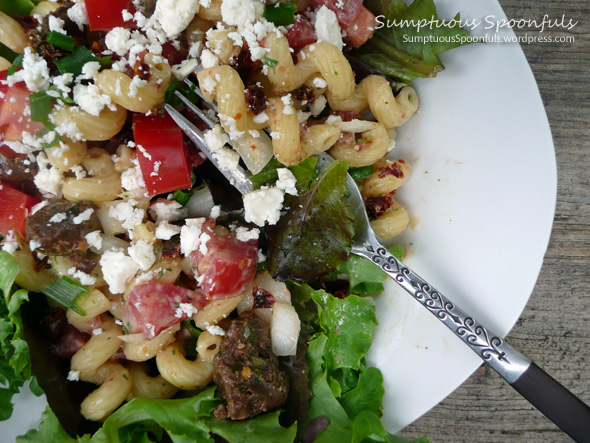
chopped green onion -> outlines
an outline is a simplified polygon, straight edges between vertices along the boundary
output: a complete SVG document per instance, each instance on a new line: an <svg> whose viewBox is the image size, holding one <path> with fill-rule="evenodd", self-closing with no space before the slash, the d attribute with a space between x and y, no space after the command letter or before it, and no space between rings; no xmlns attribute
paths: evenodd
<svg viewBox="0 0 590 443"><path fill-rule="evenodd" d="M53 85L48 88L48 91L52 91L60 95L57 98L65 103L72 104L76 103L75 102L75 101L58 88Z"/></svg>
<svg viewBox="0 0 590 443"><path fill-rule="evenodd" d="M170 105L175 106L179 104L180 100L176 97L175 92L180 82L176 77L171 83L166 90L165 95L165 102Z"/></svg>
<svg viewBox="0 0 590 443"><path fill-rule="evenodd" d="M44 142L40 143L42 148L44 149L48 149L58 145L61 140L61 137L56 132L54 139L48 142Z"/></svg>
<svg viewBox="0 0 590 443"><path fill-rule="evenodd" d="M369 166L360 167L354 168L350 168L348 172L355 181L359 181L368 177L372 175L373 173L373 167L369 165Z"/></svg>
<svg viewBox="0 0 590 443"><path fill-rule="evenodd" d="M7 76L11 76L12 75L16 72L19 67L22 67L23 57L22 53L16 57L13 61L13 63L11 67L7 70Z"/></svg>
<svg viewBox="0 0 590 443"><path fill-rule="evenodd" d="M3 44L0 43L0 57L2 57L6 59L12 63L19 55L19 54L13 51L9 48Z"/></svg>
<svg viewBox="0 0 590 443"><path fill-rule="evenodd" d="M94 61L101 61L96 58L92 52L82 46L78 46L73 50L72 54L55 61L55 63L61 74L70 73L74 74L76 76L82 73L82 68L86 63Z"/></svg>
<svg viewBox="0 0 590 443"><path fill-rule="evenodd" d="M48 33L46 41L48 43L71 52L74 48L75 44L75 40L73 37L54 31Z"/></svg>
<svg viewBox="0 0 590 443"><path fill-rule="evenodd" d="M182 205L182 206L186 206L186 205L190 199L194 192L195 191L189 190L177 190L173 192L173 194L172 199L176 201Z"/></svg>
<svg viewBox="0 0 590 443"><path fill-rule="evenodd" d="M49 115L51 111L54 99L45 92L38 92L30 95L29 99L30 103L31 119L37 122L45 122L49 120Z"/></svg>
<svg viewBox="0 0 590 443"><path fill-rule="evenodd" d="M14 14L24 16L29 15L34 6L33 2L29 0L0 0L0 11L1 11L10 16Z"/></svg>
<svg viewBox="0 0 590 443"><path fill-rule="evenodd" d="M181 323L182 326L187 328L193 337L198 338L202 332L200 329L199 329L194 325L192 320L183 320Z"/></svg>
<svg viewBox="0 0 590 443"><path fill-rule="evenodd" d="M389 247L389 252L394 255L397 259L401 260L403 258L404 254L404 250L402 246L400 245L395 245L390 248Z"/></svg>
<svg viewBox="0 0 590 443"><path fill-rule="evenodd" d="M106 56L104 57L97 57L96 59L100 64L102 68L109 68L112 62L112 57L110 56Z"/></svg>
<svg viewBox="0 0 590 443"><path fill-rule="evenodd" d="M68 277L64 276L62 278L52 283L40 291L42 293L54 300L66 308L72 309L75 312L83 316L87 313L81 308L75 302L79 295L88 292L88 290Z"/></svg>
<svg viewBox="0 0 590 443"><path fill-rule="evenodd" d="M257 265L257 272L261 271L266 270L268 269L267 262L268 261L263 261L265 262L259 262Z"/></svg>
<svg viewBox="0 0 590 443"><path fill-rule="evenodd" d="M278 26L291 24L295 22L296 4L294 3L276 3L266 5L264 16L267 20L273 23Z"/></svg>
<svg viewBox="0 0 590 443"><path fill-rule="evenodd" d="M262 62L266 65L272 68L274 68L278 63L278 61L267 57L263 57Z"/></svg>

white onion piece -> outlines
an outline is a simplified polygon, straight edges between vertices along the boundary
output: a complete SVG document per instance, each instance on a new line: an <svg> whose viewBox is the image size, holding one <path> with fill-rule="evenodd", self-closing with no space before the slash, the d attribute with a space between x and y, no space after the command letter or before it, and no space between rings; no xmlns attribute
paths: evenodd
<svg viewBox="0 0 590 443"><path fill-rule="evenodd" d="M354 120L343 122L337 122L333 125L345 132L361 133L367 131L375 129L379 125L377 122L356 119L352 119Z"/></svg>
<svg viewBox="0 0 590 443"><path fill-rule="evenodd" d="M256 277L254 283L260 288L272 294L275 301L275 303L282 303L291 304L291 295L284 282L281 282L273 279L267 271L261 271Z"/></svg>
<svg viewBox="0 0 590 443"><path fill-rule="evenodd" d="M299 318L293 306L289 304L281 303L275 303L272 310L271 331L272 352L278 356L286 356L295 355L301 326Z"/></svg>
<svg viewBox="0 0 590 443"><path fill-rule="evenodd" d="M194 193L193 194L185 206L188 210L188 216L191 217L209 217L209 216L214 205L213 197L209 189L205 184L194 189Z"/></svg>
<svg viewBox="0 0 590 443"><path fill-rule="evenodd" d="M118 336L118 338L124 342L129 343L140 343L146 340L144 334L142 333L138 333L134 334L129 334Z"/></svg>
<svg viewBox="0 0 590 443"><path fill-rule="evenodd" d="M268 324L271 324L272 320L273 310L270 308L258 308L254 310L254 311L257 316Z"/></svg>
<svg viewBox="0 0 590 443"><path fill-rule="evenodd" d="M106 251L113 249L121 249L126 250L129 246L129 242L114 236L110 235L102 235L102 244L100 250L96 251L95 248L89 248L94 251L102 254Z"/></svg>
<svg viewBox="0 0 590 443"><path fill-rule="evenodd" d="M238 314L241 315L242 313L252 309L253 308L254 300L252 293L248 293L244 297L240 302L237 307Z"/></svg>
<svg viewBox="0 0 590 443"><path fill-rule="evenodd" d="M232 145L234 148L240 155L250 172L257 174L263 169L273 156L272 142L269 136L263 131L257 131L258 137L254 137L248 130L245 134L232 141Z"/></svg>

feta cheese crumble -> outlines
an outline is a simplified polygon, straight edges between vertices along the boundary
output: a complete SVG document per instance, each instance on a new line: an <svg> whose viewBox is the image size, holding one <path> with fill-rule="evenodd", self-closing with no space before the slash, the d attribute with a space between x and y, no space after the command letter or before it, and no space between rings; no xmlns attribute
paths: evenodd
<svg viewBox="0 0 590 443"><path fill-rule="evenodd" d="M259 226L263 226L267 223L272 226L277 223L280 217L280 212L284 198L283 192L278 187L270 187L249 192L243 196L246 221L254 223Z"/></svg>
<svg viewBox="0 0 590 443"><path fill-rule="evenodd" d="M143 240L139 240L138 242L132 245L128 249L128 253L131 258L136 262L139 267L140 271L146 271L156 262L156 257L154 251L153 245Z"/></svg>
<svg viewBox="0 0 590 443"><path fill-rule="evenodd" d="M256 0L223 0L221 4L221 11L222 19L226 24L240 27L243 26L255 23L261 19L264 13L265 5L262 1Z"/></svg>
<svg viewBox="0 0 590 443"><path fill-rule="evenodd" d="M341 30L335 13L324 5L316 12L315 27L315 31L318 38L318 42L325 41L335 46L342 51L343 47L343 42L341 34Z"/></svg>
<svg viewBox="0 0 590 443"><path fill-rule="evenodd" d="M180 241L181 255L188 256L194 251L198 250L200 241L201 231L203 224L207 219L204 218L185 219L185 225L181 227L180 236Z"/></svg>
<svg viewBox="0 0 590 443"><path fill-rule="evenodd" d="M139 265L132 258L128 256L121 250L112 250L108 251L105 251L101 257L99 263L101 267L104 279L108 285L111 293L115 294L124 293L127 283L135 276L139 269Z"/></svg>
<svg viewBox="0 0 590 443"><path fill-rule="evenodd" d="M246 227L241 226L236 228L236 237L239 241L246 242L250 241L251 240L256 240L258 239L260 234L260 230L256 228L250 229Z"/></svg>
<svg viewBox="0 0 590 443"><path fill-rule="evenodd" d="M278 179L275 186L284 191L285 193L297 196L298 194L296 187L296 179L292 172L287 168L278 168L277 171L278 175Z"/></svg>

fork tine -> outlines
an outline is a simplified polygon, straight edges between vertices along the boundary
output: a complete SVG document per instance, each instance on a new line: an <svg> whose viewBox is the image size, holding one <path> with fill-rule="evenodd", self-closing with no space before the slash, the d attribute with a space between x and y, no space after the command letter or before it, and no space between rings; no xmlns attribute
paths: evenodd
<svg viewBox="0 0 590 443"><path fill-rule="evenodd" d="M234 170L230 170L221 167L217 159L209 148L201 131L172 106L165 103L165 108L168 113L181 129L189 138L205 155L213 164L228 180L236 188L244 195L254 189L252 183L244 169L239 166Z"/></svg>
<svg viewBox="0 0 590 443"><path fill-rule="evenodd" d="M198 107L181 93L179 91L175 91L175 95L190 109L202 119L210 128L214 128L217 124Z"/></svg>
<svg viewBox="0 0 590 443"><path fill-rule="evenodd" d="M218 112L218 110L217 105L206 98L202 92L199 87L190 80L187 78L184 79L185 84L191 88L208 106L216 112Z"/></svg>

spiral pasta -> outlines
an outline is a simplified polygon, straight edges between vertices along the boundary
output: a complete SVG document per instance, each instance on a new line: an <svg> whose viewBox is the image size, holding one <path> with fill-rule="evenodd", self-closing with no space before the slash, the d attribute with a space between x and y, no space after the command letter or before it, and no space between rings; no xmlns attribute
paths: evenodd
<svg viewBox="0 0 590 443"><path fill-rule="evenodd" d="M415 90L409 86L402 87L397 96L394 96L390 83L383 77L376 75L369 75L360 82L356 87L353 94L349 97L344 99L337 97L328 87L327 96L331 108L335 110L362 112L369 108L377 120L384 125L387 129L399 126L403 124L410 119L417 109L419 104L418 96Z"/></svg>
<svg viewBox="0 0 590 443"><path fill-rule="evenodd" d="M275 33L271 33L264 39L264 46L269 50L267 57L277 62L275 66L267 70L267 75L276 94L282 94L292 91L302 85L311 77L318 74L327 82L327 88L335 98L342 100L348 98L353 94L355 86L353 73L349 63L339 49L327 42L322 42L307 46L299 52L297 66L293 62L287 40L283 35L279 36Z"/></svg>
<svg viewBox="0 0 590 443"><path fill-rule="evenodd" d="M155 376L153 377L148 375L146 364L138 363L131 363L126 366L132 378L132 388L131 392L134 397L160 399L172 398L178 390L178 388L169 383L160 375Z"/></svg>
<svg viewBox="0 0 590 443"><path fill-rule="evenodd" d="M237 71L231 67L226 65L222 65L200 71L197 75L200 87L207 99L211 100L216 99L220 121L224 129L230 133L237 131L259 130L267 126L263 123L255 123L253 119L254 115L247 105L244 90L244 84Z"/></svg>
<svg viewBox="0 0 590 443"><path fill-rule="evenodd" d="M132 380L129 371L123 366L117 363L107 362L99 367L91 374L83 378L84 381L88 381L100 385L100 387L88 395L83 401L80 406L80 412L87 420L102 421L107 417L126 400L132 390Z"/></svg>
<svg viewBox="0 0 590 443"><path fill-rule="evenodd" d="M102 70L97 76L96 83L104 94L108 95L114 103L130 111L142 113L146 113L164 102L166 90L170 83L172 72L170 67L166 60L152 54L147 54L144 60L149 68L149 76L147 80L143 80L136 76L132 79L125 73L111 69Z"/></svg>
<svg viewBox="0 0 590 443"><path fill-rule="evenodd" d="M375 128L361 133L362 138L350 144L345 143L341 144L337 144L330 149L329 153L336 159L348 161L351 167L355 167L368 166L373 164L382 158L387 152L389 144L389 137L387 131L383 125L377 124Z"/></svg>
<svg viewBox="0 0 590 443"><path fill-rule="evenodd" d="M54 111L52 115L52 120L58 127L62 125L67 126L74 126L77 134L80 138L91 141L101 141L108 140L118 133L122 128L126 120L127 112L123 107L117 106L114 111L108 108L103 109L98 116L94 116L74 106L65 106Z"/></svg>
<svg viewBox="0 0 590 443"><path fill-rule="evenodd" d="M14 19L3 12L0 11L0 42L15 52L22 54L24 53L24 49L27 45L27 36L21 25Z"/></svg>
<svg viewBox="0 0 590 443"><path fill-rule="evenodd" d="M370 224L375 233L380 237L384 239L392 238L405 230L410 222L409 214L407 210L394 199L393 199L391 205L387 211L376 219L370 221Z"/></svg>
<svg viewBox="0 0 590 443"><path fill-rule="evenodd" d="M80 164L87 153L87 145L83 142L75 142L64 137L58 146L46 149L46 153L50 164L62 173L67 171Z"/></svg>
<svg viewBox="0 0 590 443"><path fill-rule="evenodd" d="M374 171L372 175L363 181L361 190L363 197L376 197L388 194L396 190L401 186L410 178L411 166L402 160L394 161L383 159L374 165Z"/></svg>
<svg viewBox="0 0 590 443"><path fill-rule="evenodd" d="M199 355L195 361L187 360L184 355L184 349L176 342L171 344L162 351L156 355L156 360L157 366L160 373L163 378L173 385L181 389L188 390L192 390L205 387L212 380L213 374L213 362L204 360Z"/></svg>
<svg viewBox="0 0 590 443"><path fill-rule="evenodd" d="M174 335L180 328L178 324L166 329L151 340L144 340L136 343L130 342L125 342L123 345L123 351L127 359L132 361L141 362L146 361L154 357L169 344L175 340Z"/></svg>

